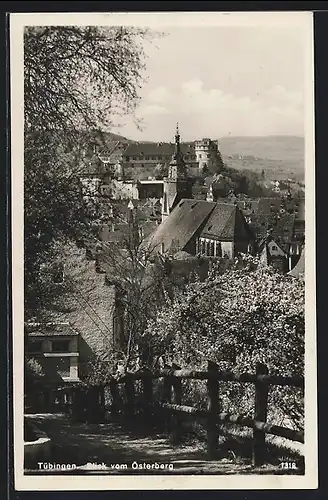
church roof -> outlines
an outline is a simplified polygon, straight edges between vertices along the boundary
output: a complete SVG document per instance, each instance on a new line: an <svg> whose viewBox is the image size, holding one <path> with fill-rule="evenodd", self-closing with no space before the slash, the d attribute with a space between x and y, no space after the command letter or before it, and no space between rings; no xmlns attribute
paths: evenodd
<svg viewBox="0 0 328 500"><path fill-rule="evenodd" d="M224 241L247 240L254 237L241 212L237 206L233 204L223 203L216 203L215 207L200 236Z"/></svg>
<svg viewBox="0 0 328 500"><path fill-rule="evenodd" d="M182 199L165 221L160 224L156 230L145 243L151 251L158 250L169 251L175 246L182 251L197 231L201 236L224 241L230 241L250 239L253 236L239 209L234 205L211 202L207 202L202 200Z"/></svg>
<svg viewBox="0 0 328 500"><path fill-rule="evenodd" d="M173 244L178 242L179 249L183 249L191 239L195 233L205 222L215 207L215 203L203 201L203 200L182 199L169 215L158 227L155 231L144 244L152 251L159 251L163 249L165 253L170 250Z"/></svg>

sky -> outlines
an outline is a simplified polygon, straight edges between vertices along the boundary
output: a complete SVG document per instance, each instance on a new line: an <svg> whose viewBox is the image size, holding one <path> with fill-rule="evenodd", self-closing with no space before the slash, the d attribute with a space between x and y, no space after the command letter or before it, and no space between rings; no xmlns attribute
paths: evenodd
<svg viewBox="0 0 328 500"><path fill-rule="evenodd" d="M173 141L176 123L179 123L182 140L192 140L203 137L218 138L226 136L304 135L304 94L305 52L304 31L300 26L208 26L164 28L164 35L158 38L150 45L145 46L147 57L146 83L141 90L141 99L136 116L142 119L142 131L138 130L131 119L127 118L123 126L114 131L134 140Z"/></svg>

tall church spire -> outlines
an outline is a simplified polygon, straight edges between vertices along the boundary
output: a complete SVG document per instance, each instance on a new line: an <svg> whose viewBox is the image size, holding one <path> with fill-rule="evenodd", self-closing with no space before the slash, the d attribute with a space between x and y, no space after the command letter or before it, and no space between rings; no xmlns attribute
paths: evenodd
<svg viewBox="0 0 328 500"><path fill-rule="evenodd" d="M175 154L176 158L178 158L180 154L180 138L178 122L176 126L175 144Z"/></svg>
<svg viewBox="0 0 328 500"><path fill-rule="evenodd" d="M168 176L164 178L163 189L162 220L163 221L169 215L171 211L182 198L192 198L192 184L188 178L187 171L187 167L184 160L184 156L181 150L179 127L177 122L176 128L174 153L170 162L168 172Z"/></svg>

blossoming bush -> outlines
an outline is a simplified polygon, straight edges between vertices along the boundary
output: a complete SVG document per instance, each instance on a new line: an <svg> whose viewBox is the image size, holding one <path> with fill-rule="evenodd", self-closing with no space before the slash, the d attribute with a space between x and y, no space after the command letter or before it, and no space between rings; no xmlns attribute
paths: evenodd
<svg viewBox="0 0 328 500"><path fill-rule="evenodd" d="M304 365L304 281L291 278L271 269L240 268L236 265L222 273L213 271L206 281L189 284L183 293L176 296L170 305L163 308L157 316L155 321L149 323L145 336L157 355L163 354L167 360L185 368L206 369L208 360L216 362L221 370L232 371L236 373L255 372L257 361L266 364L270 374L278 374L284 376L303 375ZM303 424L303 399L301 391L295 388L274 386L269 390L268 420L277 424L287 424L299 429ZM254 404L254 386L251 384L237 383L221 383L220 400L222 410L253 416ZM200 381L187 381L184 404L206 405L206 385Z"/></svg>

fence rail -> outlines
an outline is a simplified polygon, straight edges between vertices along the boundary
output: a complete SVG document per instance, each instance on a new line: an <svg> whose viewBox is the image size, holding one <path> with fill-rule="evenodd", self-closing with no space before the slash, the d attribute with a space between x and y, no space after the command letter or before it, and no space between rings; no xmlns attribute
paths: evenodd
<svg viewBox="0 0 328 500"><path fill-rule="evenodd" d="M243 373L245 374L235 374L231 372L225 372L219 371L215 372L211 371L196 371L185 369L173 370L175 369L165 369L156 372L144 371L141 370L130 374L125 375L119 380L123 381L127 379L136 380L141 380L146 378L157 379L169 376L176 377L174 378L201 380L217 380L223 382L246 382L250 383L261 382L271 385L290 386L304 389L304 377L298 376L284 377L276 375Z"/></svg>
<svg viewBox="0 0 328 500"><path fill-rule="evenodd" d="M135 381L141 381L142 392L141 405L144 415L149 417L154 410L170 415L171 431L174 442L180 443L183 432L183 415L188 415L196 418L200 417L206 419L207 445L208 459L214 459L218 456L219 438L223 424L234 424L239 426L253 429L253 441L252 462L254 466L262 465L266 460L266 448L265 435L269 434L304 443L304 432L267 423L268 401L268 395L269 387L273 385L296 387L304 391L304 378L299 376L285 377L269 374L268 369L264 364L258 363L255 374L238 374L220 371L215 363L209 361L207 371L197 371L170 367L160 371L140 370L134 373L128 373L118 379L113 377L109 384L112 400L111 411L113 415L117 414L121 406L119 386L123 387L125 398L124 412L126 416L132 417L136 410L136 392ZM221 384L226 382L249 383L255 384L254 418L222 412L220 408L220 390ZM206 381L207 389L207 409L201 409L183 404L183 379ZM154 401L153 380L163 378L163 388L161 401ZM104 405L103 387L98 387L98 392L94 391L94 402ZM89 399L89 404L94 405Z"/></svg>

